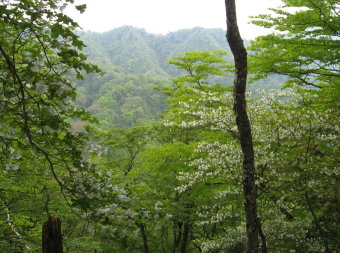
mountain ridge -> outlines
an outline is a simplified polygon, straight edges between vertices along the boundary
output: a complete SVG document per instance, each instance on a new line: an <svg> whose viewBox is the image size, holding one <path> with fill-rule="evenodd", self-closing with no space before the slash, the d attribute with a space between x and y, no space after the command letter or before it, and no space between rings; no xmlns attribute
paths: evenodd
<svg viewBox="0 0 340 253"><path fill-rule="evenodd" d="M225 33L222 29L194 28L181 30L163 35L147 33L144 29L129 26L123 26L104 33L88 32L77 33L87 46L84 51L89 61L99 66L103 72L102 76L93 74L85 76L85 79L76 83L78 93L77 104L94 114L100 120L100 127L107 129L114 127L126 128L137 125L146 124L158 118L160 114L166 109L165 96L153 88L159 85L170 84L170 78L182 75L183 72L167 62L174 56L181 56L187 51L204 51L223 50L228 52L225 58L229 63L233 65L233 57L230 51L225 37ZM258 81L254 87L264 87L277 85L277 79ZM225 77L219 77L215 81L224 85L233 85L233 75Z"/></svg>
<svg viewBox="0 0 340 253"><path fill-rule="evenodd" d="M167 63L170 58L184 54L187 51L201 51L222 50L229 51L223 30L218 28L212 29L198 27L189 29L184 29L163 35L149 33L144 29L138 28L131 26L123 26L104 33L90 32L80 32L79 34L82 40L84 40L87 47L85 51L89 56L89 60L93 61L101 67L105 67L109 63L120 71L129 74L138 74L155 75L167 77L172 77L179 73L175 68ZM98 52L98 48L101 59L96 59Z"/></svg>

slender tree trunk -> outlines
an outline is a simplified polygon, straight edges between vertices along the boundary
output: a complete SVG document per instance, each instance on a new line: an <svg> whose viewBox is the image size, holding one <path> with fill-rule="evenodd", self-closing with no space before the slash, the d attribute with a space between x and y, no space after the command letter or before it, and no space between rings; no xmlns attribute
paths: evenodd
<svg viewBox="0 0 340 253"><path fill-rule="evenodd" d="M174 228L173 230L174 234L174 238L173 243L172 252L175 253L179 247L181 241L182 235L182 223L180 222L174 221ZM178 236L176 235L178 234ZM178 230L178 233L177 232Z"/></svg>
<svg viewBox="0 0 340 253"><path fill-rule="evenodd" d="M190 226L188 223L185 223L184 226L183 237L181 247L181 251L180 251L181 253L185 253L187 248L189 234L189 230Z"/></svg>
<svg viewBox="0 0 340 253"><path fill-rule="evenodd" d="M309 210L312 215L313 218L317 229L320 237L323 241L324 243L325 251L326 253L330 253L333 252L329 249L329 245L323 229L312 207L312 206L309 195L307 191L305 191L305 197L307 204Z"/></svg>
<svg viewBox="0 0 340 253"><path fill-rule="evenodd" d="M261 251L262 249L261 253L267 253L268 251L267 247L266 238L262 230L262 226L260 221L258 220L259 235L261 239L262 244L261 245Z"/></svg>
<svg viewBox="0 0 340 253"><path fill-rule="evenodd" d="M243 155L243 178L244 200L246 219L247 251L247 253L254 253L258 252L259 242L258 238L259 232L257 212L256 201L255 168L254 161L254 154L252 138L251 127L246 108L246 101L245 96L247 77L247 53L240 35L237 23L235 0L225 0L227 23L227 40L234 56L236 73L234 83L234 110L236 118L236 123L238 128L240 143Z"/></svg>
<svg viewBox="0 0 340 253"><path fill-rule="evenodd" d="M145 225L143 223L139 223L137 224L141 231L141 233L143 240L144 249L144 253L149 253L149 249L147 236L146 234Z"/></svg>
<svg viewBox="0 0 340 253"><path fill-rule="evenodd" d="M172 249L172 253L176 253L176 242L177 238L176 231L176 227L174 223L173 225L173 242Z"/></svg>
<svg viewBox="0 0 340 253"><path fill-rule="evenodd" d="M61 220L56 217L50 216L48 220L43 224L42 233L42 252L45 253L63 253L62 235L61 228Z"/></svg>

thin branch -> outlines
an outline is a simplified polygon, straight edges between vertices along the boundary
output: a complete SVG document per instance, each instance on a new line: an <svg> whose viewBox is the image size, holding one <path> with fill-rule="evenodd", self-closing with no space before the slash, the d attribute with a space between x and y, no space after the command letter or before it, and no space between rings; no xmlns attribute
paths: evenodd
<svg viewBox="0 0 340 253"><path fill-rule="evenodd" d="M73 192L73 191L60 181L60 180L57 175L52 161L50 157L50 154L42 148L37 145L33 140L28 121L29 121L29 118L26 105L25 92L24 84L23 83L17 72L15 65L14 65L9 57L6 52L0 44L0 51L1 53L4 57L7 63L9 69L12 74L14 82L18 84L19 86L21 97L21 102L24 122L24 126L23 129L29 142L33 148L42 153L45 157L49 164L50 169L53 175L53 176L61 188L62 189L66 189L71 192ZM66 199L66 197L62 190L62 194L63 194Z"/></svg>
<svg viewBox="0 0 340 253"><path fill-rule="evenodd" d="M7 212L6 216L7 214L6 222L9 226L13 233L15 234L16 238L22 239L22 235L17 231L14 225L11 221L10 213L8 208L4 202L2 201L5 206L6 214ZM29 246L25 244L24 243L24 247L28 250L30 251L31 250Z"/></svg>

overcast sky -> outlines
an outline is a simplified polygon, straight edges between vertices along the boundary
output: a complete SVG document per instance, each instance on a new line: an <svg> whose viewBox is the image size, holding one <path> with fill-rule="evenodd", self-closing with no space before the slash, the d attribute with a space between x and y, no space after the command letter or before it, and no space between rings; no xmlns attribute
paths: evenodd
<svg viewBox="0 0 340 253"><path fill-rule="evenodd" d="M125 25L130 25L141 28L145 28L149 32L159 34L164 34L181 29L196 27L198 26L208 28L226 28L224 0L76 0L77 4L87 3L87 11L81 15L72 9L68 9L67 13L85 30L100 32L104 32ZM248 24L249 20L248 16L264 13L268 13L267 8L272 7L277 7L281 0L236 0L238 15L238 21L242 37L248 39L252 39L257 36L265 33L265 31L255 26Z"/></svg>

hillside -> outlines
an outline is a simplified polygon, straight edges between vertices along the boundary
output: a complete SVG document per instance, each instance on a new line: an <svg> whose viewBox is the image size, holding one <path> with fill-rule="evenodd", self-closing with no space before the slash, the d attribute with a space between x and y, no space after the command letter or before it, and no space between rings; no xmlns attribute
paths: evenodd
<svg viewBox="0 0 340 253"><path fill-rule="evenodd" d="M205 51L220 50L229 51L225 37L225 31L218 29L195 28L182 30L164 35L157 35L148 33L144 30L129 26L125 26L104 33L80 32L80 36L87 46L85 51L90 61L98 65L103 71L104 75L91 75L77 83L78 91L78 105L87 109L99 118L102 128L121 127L128 127L147 123L157 118L160 113L165 110L164 97L159 91L153 89L156 85L169 83L169 78L182 74L173 66L167 63L171 57L183 55L187 51ZM258 86L277 86L277 80L275 79L256 84ZM232 83L232 77L215 80L227 86ZM227 53L226 59L232 63L231 52Z"/></svg>
<svg viewBox="0 0 340 253"><path fill-rule="evenodd" d="M154 75L167 77L179 74L166 62L171 58L182 54L187 51L198 51L222 49L223 50L228 50L225 38L225 32L220 29L213 29L195 28L182 30L164 35L156 35L147 33L144 29L140 29L129 26L124 26L104 33L84 32L80 34L82 38L88 46L85 51L88 55L90 60L94 61L103 68L114 67L121 72L131 74Z"/></svg>

